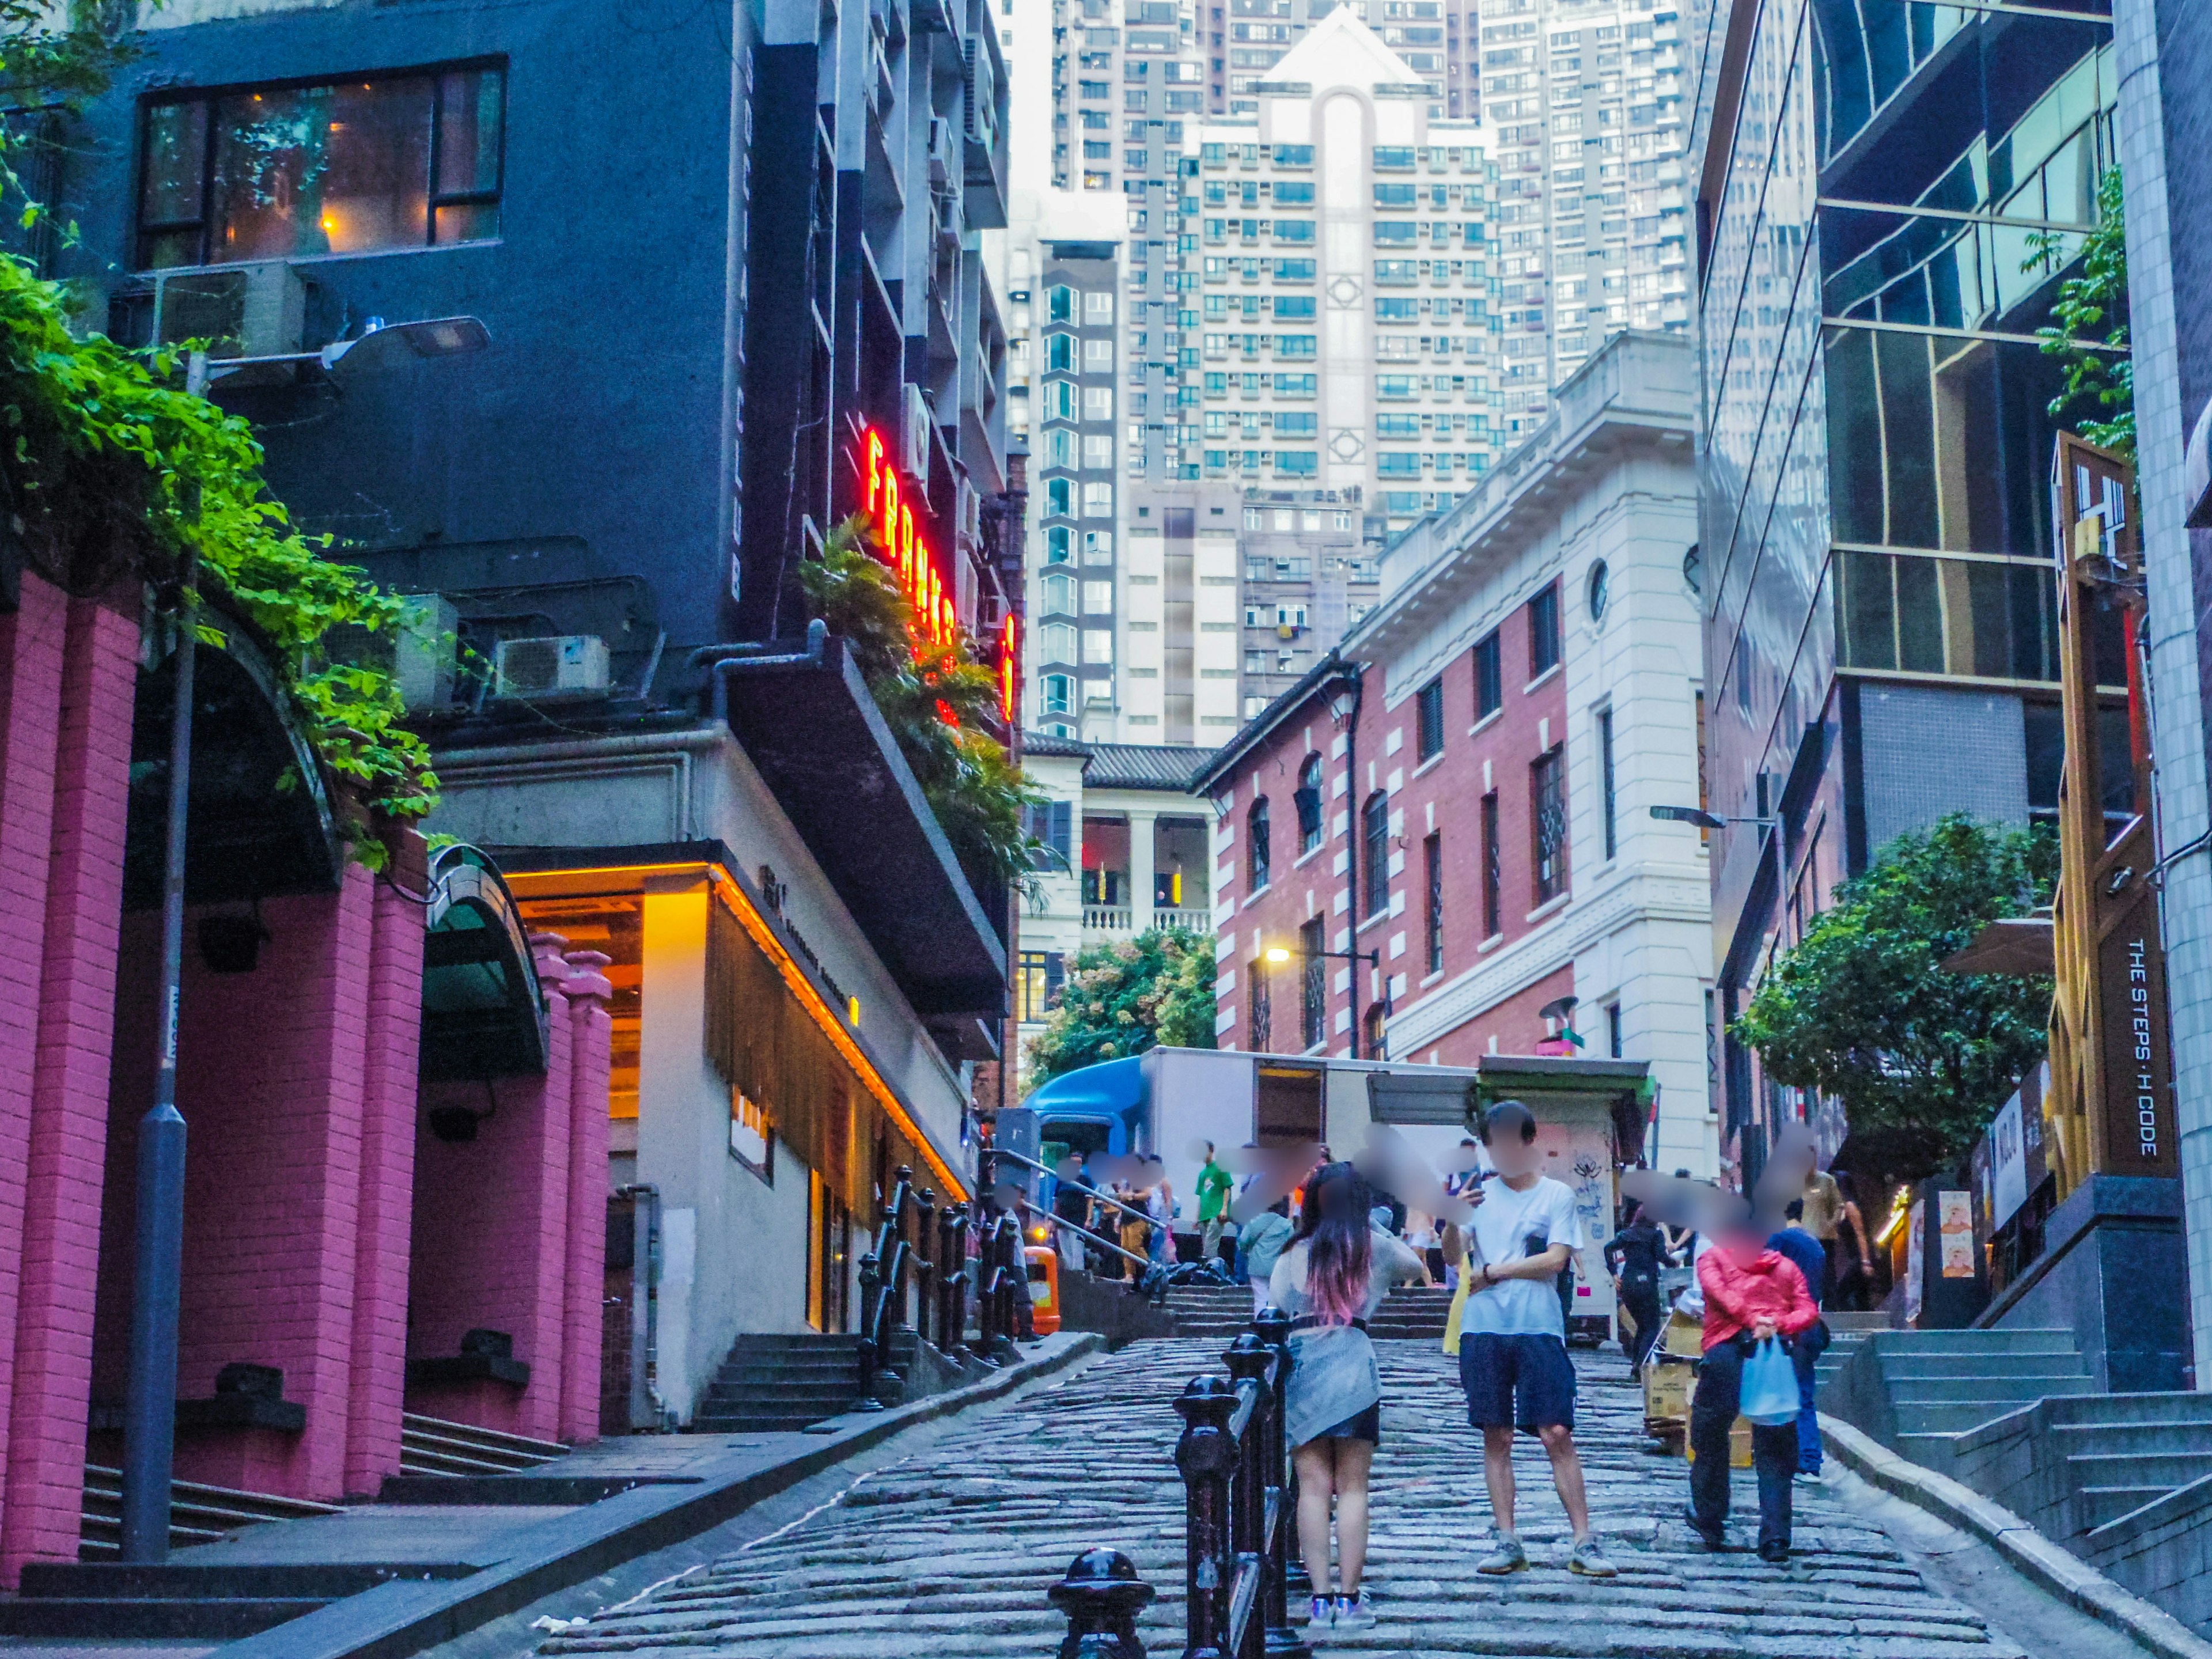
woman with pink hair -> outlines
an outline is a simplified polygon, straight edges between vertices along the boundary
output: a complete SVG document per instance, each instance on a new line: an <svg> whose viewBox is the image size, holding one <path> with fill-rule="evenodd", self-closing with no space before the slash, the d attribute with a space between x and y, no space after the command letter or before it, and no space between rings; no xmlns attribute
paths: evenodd
<svg viewBox="0 0 2212 1659"><path fill-rule="evenodd" d="M1366 1323L1397 1282L1430 1283L1426 1265L1399 1239L1373 1229L1368 1217L1375 1199L1366 1180L1349 1163L1332 1163L1310 1176L1301 1197L1297 1238L1277 1261L1269 1285L1273 1304L1291 1317L1292 1370L1288 1382L1285 1425L1298 1482L1297 1529L1300 1551L1312 1589L1308 1634L1371 1628L1377 1622L1361 1583L1368 1536L1368 1491L1371 1460L1380 1436L1381 1380ZM1337 1589L1331 1591L1331 1509L1334 1512Z"/></svg>

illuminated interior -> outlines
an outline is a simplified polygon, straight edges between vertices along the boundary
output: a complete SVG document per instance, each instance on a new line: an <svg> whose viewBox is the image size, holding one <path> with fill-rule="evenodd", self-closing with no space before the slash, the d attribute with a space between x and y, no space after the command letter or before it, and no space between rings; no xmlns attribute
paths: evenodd
<svg viewBox="0 0 2212 1659"><path fill-rule="evenodd" d="M532 928L562 935L570 949L595 951L611 959L602 971L614 988L609 1010L612 1021L609 1115L617 1121L638 1116L642 969L642 896L635 891L537 897L524 896L530 877L515 878L520 913Z"/></svg>

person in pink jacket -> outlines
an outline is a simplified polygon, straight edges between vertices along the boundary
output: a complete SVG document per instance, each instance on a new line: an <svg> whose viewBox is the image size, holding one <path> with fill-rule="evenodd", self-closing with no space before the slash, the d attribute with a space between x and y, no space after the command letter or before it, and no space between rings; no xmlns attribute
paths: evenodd
<svg viewBox="0 0 2212 1659"><path fill-rule="evenodd" d="M1798 1267L1766 1244L1765 1233L1741 1224L1700 1255L1696 1270L1704 1300L1704 1351L1692 1405L1690 1437L1694 1456L1686 1519L1710 1549L1723 1548L1730 1501L1729 1433L1739 1411L1743 1367L1759 1343L1776 1337L1786 1346L1819 1322L1819 1310ZM1777 1425L1753 1425L1752 1437L1760 1512L1758 1553L1762 1560L1777 1565L1787 1559L1790 1550L1792 1483L1798 1460L1798 1428L1794 1421Z"/></svg>

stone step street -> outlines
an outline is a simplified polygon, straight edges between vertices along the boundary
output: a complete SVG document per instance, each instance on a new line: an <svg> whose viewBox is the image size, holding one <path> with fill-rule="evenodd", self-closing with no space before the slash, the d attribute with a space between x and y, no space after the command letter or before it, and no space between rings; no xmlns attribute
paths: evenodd
<svg viewBox="0 0 2212 1659"><path fill-rule="evenodd" d="M1467 1425L1454 1362L1425 1340L1379 1342L1385 1389L1383 1440L1376 1461L1370 1585L1381 1621L1375 1630L1333 1638L1325 1649L1393 1656L1613 1656L1625 1659L2021 1659L2021 1650L1969 1609L1931 1589L1888 1537L1814 1487L1798 1487L1794 1560L1769 1567L1753 1553L1756 1517L1750 1473L1738 1473L1729 1552L1706 1554L1682 1523L1687 1467L1660 1454L1643 1432L1641 1400L1617 1351L1577 1353L1579 1431L1597 1527L1621 1574L1610 1583L1580 1579L1564 1570L1569 1532L1538 1445L1525 1436L1516 1461L1531 1571L1499 1581L1474 1571L1490 1534L1477 1441ZM1160 1595L1139 1626L1149 1653L1172 1656L1182 1650L1182 1491L1170 1459L1180 1420L1169 1404L1190 1376L1220 1367L1218 1340L1138 1342L1006 1407L975 1413L920 1458L875 1472L804 1522L543 1642L541 1654L634 1653L757 1659L873 1659L934 1653L953 1659L1054 1654L1066 1630L1045 1594L1080 1551L1102 1543L1124 1551Z"/></svg>

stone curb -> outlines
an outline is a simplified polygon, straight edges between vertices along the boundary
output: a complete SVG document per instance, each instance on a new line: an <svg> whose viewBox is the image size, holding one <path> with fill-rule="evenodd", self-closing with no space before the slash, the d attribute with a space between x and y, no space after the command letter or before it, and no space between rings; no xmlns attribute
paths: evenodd
<svg viewBox="0 0 2212 1659"><path fill-rule="evenodd" d="M850 1425L783 1461L714 1484L642 1486L511 1535L504 1559L462 1579L391 1581L216 1650L221 1659L404 1659L638 1557L690 1538L912 1426L999 1398L1104 1350L1103 1339L1093 1333L1073 1333L1069 1340L981 1382L879 1413L849 1418Z"/></svg>
<svg viewBox="0 0 2212 1659"><path fill-rule="evenodd" d="M2039 1587L2126 1636L2159 1659L2212 1659L2212 1644L2152 1603L2135 1595L2042 1534L2022 1518L1954 1480L1912 1463L1853 1427L1824 1413L1818 1419L1828 1451L1870 1484L1987 1542L2012 1566Z"/></svg>

